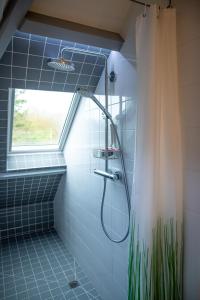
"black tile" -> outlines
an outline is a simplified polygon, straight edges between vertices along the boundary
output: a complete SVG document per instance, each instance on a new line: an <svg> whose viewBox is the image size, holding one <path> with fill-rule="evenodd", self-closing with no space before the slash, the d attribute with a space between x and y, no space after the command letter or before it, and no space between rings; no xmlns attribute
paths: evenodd
<svg viewBox="0 0 200 300"><path fill-rule="evenodd" d="M13 66L17 66L26 67L27 65L27 56L26 54L14 53L13 54Z"/></svg>
<svg viewBox="0 0 200 300"><path fill-rule="evenodd" d="M30 43L29 54L41 56L43 56L44 48L45 43L40 41L39 43L39 41L35 41L31 40Z"/></svg>
<svg viewBox="0 0 200 300"><path fill-rule="evenodd" d="M25 79L26 75L26 68L18 67L12 67L12 77L15 79Z"/></svg>
<svg viewBox="0 0 200 300"><path fill-rule="evenodd" d="M40 70L36 69L32 69L30 67L27 71L27 80L31 80L35 81L40 79Z"/></svg>
<svg viewBox="0 0 200 300"><path fill-rule="evenodd" d="M29 55L28 63L28 67L31 68L35 68L40 69L42 66L42 57L39 56Z"/></svg>
<svg viewBox="0 0 200 300"><path fill-rule="evenodd" d="M15 52L24 53L28 53L29 41L29 40L21 38L18 38L14 37L13 40L13 51Z"/></svg>
<svg viewBox="0 0 200 300"><path fill-rule="evenodd" d="M86 63L85 62L81 71L82 74L86 74L91 75L94 68L94 65Z"/></svg>

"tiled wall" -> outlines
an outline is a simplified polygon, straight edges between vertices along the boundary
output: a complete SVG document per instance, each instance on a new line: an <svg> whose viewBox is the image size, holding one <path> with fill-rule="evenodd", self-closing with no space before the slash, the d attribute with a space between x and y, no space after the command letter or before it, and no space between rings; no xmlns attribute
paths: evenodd
<svg viewBox="0 0 200 300"><path fill-rule="evenodd" d="M14 235L22 234L33 231L46 229L53 226L53 204L54 196L62 175L51 175L47 172L49 168L59 168L66 165L63 153L54 153L24 154L7 156L8 110L8 88L21 88L73 92L79 87L77 86L84 86L89 88L95 90L103 70L104 61L97 56L76 54L72 51L66 51L64 57L72 60L75 66L75 72L65 72L57 71L48 67L47 62L48 58L55 58L59 57L61 49L65 47L88 50L98 53L110 54L108 50L88 46L45 37L28 34L18 31L13 37L6 51L0 61L0 226L1 238ZM20 175L17 179L2 179L1 173L23 171L28 169L38 173L32 177ZM50 175L40 176L41 169Z"/></svg>
<svg viewBox="0 0 200 300"><path fill-rule="evenodd" d="M180 98L182 106L183 131L185 163L184 204L184 229L185 245L184 256L185 278L184 282L185 296L184 300L198 300L200 296L200 241L199 237L200 223L200 61L199 57L200 51L200 1L196 0L186 1L188 0L176 0L177 14L177 28L179 69L180 87Z"/></svg>
<svg viewBox="0 0 200 300"><path fill-rule="evenodd" d="M41 231L53 227L54 221L53 201L62 175L60 174L53 174L55 175L32 176L12 178L4 179L0 179L0 239L36 231Z"/></svg>
<svg viewBox="0 0 200 300"><path fill-rule="evenodd" d="M8 92L8 88L20 88L35 89L59 91L74 92L78 86L85 86L95 90L102 72L104 63L103 59L96 56L76 54L72 51L66 51L64 56L74 62L75 68L75 72L63 72L54 70L47 66L47 60L50 58L55 58L59 57L62 48L67 47L88 50L99 53L109 54L109 50L64 41L45 37L28 34L21 32L16 32L11 41L6 51L0 61L0 171L6 171L7 128Z"/></svg>
<svg viewBox="0 0 200 300"><path fill-rule="evenodd" d="M41 153L13 155L9 155L7 158L7 170L9 171L13 171L31 169L37 169L55 167L64 167L67 165L66 164L63 153L59 153L54 152L56 153Z"/></svg>
<svg viewBox="0 0 200 300"><path fill-rule="evenodd" d="M118 300L127 299L128 249L128 240L121 244L114 244L108 240L103 232L100 221L100 208L103 189L103 179L93 173L94 168L104 169L104 162L98 159L93 158L92 153L93 148L103 147L104 143L104 120L100 111L91 100L83 99L80 106L71 130L65 149L65 156L68 168L67 174L63 178L55 199L55 228L65 243L74 254L104 300ZM129 184L129 191L131 192L133 177L136 112L136 74L135 65L123 56L125 49L127 54L133 43L133 36L131 33L127 38L121 54L113 51L108 59L109 71L114 70L117 76L116 82L109 84L109 110L116 122L124 150ZM123 184L120 182L114 183L108 180L105 202L105 209L104 213L106 226L113 238L121 238L126 231L128 218L125 193ZM109 163L109 168L114 168L121 169L120 162L116 160ZM103 94L103 76L96 91L96 94ZM96 96L103 101L104 96Z"/></svg>

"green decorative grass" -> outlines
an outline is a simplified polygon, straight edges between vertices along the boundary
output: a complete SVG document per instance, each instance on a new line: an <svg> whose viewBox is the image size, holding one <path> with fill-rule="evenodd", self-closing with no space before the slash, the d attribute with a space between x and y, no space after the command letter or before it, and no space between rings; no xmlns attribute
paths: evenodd
<svg viewBox="0 0 200 300"><path fill-rule="evenodd" d="M178 226L177 222L171 219L164 223L160 217L152 231L152 244L148 248L145 243L139 240L139 230L134 217L133 220L131 233L129 255L129 268L128 272L129 278L129 285L128 300L182 300L182 230L181 225Z"/></svg>

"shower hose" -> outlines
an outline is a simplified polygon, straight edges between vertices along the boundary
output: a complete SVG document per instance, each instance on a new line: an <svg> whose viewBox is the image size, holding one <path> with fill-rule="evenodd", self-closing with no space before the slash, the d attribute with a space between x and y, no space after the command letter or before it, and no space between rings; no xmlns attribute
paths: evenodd
<svg viewBox="0 0 200 300"><path fill-rule="evenodd" d="M117 130L113 120L110 114L105 111L104 112L106 116L109 120L110 121L112 126L113 126L114 133L116 137L118 145L120 155L120 159L122 168L122 181L123 179L125 189L127 206L128 212L128 226L125 234L123 238L119 239L113 239L108 232L105 225L104 220L104 207L106 191L107 182L107 178L104 177L104 182L102 198L101 205L101 223L103 230L105 234L109 240L115 243L121 243L126 240L129 234L130 228L130 220L131 204L128 186L128 183L126 171L124 157L121 144Z"/></svg>

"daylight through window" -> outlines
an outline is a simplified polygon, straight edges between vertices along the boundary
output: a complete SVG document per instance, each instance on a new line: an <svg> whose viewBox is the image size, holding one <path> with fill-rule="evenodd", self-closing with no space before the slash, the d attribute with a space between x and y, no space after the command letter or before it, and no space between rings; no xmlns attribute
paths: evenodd
<svg viewBox="0 0 200 300"><path fill-rule="evenodd" d="M34 151L45 150L58 149L61 141L63 130L72 101L73 95L72 93L63 92L17 89L12 89L11 92L12 117L11 124L11 140L10 145L11 151L25 151L36 150Z"/></svg>

